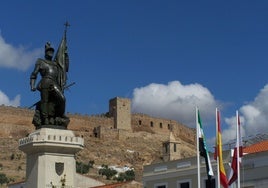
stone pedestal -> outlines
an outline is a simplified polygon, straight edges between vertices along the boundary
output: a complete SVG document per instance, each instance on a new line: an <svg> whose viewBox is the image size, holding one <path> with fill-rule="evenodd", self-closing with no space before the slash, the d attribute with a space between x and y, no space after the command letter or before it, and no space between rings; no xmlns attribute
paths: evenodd
<svg viewBox="0 0 268 188"><path fill-rule="evenodd" d="M68 130L64 130L45 128L41 128L32 133L27 137L19 140L19 149L24 152L27 156L26 181L26 187L31 188L60 187L64 184L66 188L76 188L75 182L76 166L75 157L75 153L83 149L84 145L84 140L80 137L76 137L72 131Z"/></svg>

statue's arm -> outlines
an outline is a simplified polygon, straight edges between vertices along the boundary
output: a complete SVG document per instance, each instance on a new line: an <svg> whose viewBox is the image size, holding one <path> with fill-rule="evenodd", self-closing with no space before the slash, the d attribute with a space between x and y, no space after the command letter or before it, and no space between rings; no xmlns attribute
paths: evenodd
<svg viewBox="0 0 268 188"><path fill-rule="evenodd" d="M40 69L41 63L40 59L38 59L35 65L35 67L32 73L31 74L30 79L30 83L31 91L35 91L36 89L35 84L37 77L38 74Z"/></svg>

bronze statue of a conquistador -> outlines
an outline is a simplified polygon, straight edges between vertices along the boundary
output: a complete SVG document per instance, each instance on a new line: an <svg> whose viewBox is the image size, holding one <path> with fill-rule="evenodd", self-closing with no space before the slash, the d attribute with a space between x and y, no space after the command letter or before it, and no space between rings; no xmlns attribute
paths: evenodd
<svg viewBox="0 0 268 188"><path fill-rule="evenodd" d="M69 64L69 59L67 51L66 38L66 29L65 34L58 49L57 54L53 60L54 49L48 41L45 45L45 58L43 59L39 58L36 63L33 71L30 77L30 85L32 91L40 90L41 100L35 104L36 108L35 114L33 119L33 123L37 129L44 127L66 129L69 122L69 118L65 116L65 104L66 102L64 94L64 89L66 86L66 78L67 80L66 72L68 72ZM39 73L41 75L41 79L39 83L35 87L35 82Z"/></svg>

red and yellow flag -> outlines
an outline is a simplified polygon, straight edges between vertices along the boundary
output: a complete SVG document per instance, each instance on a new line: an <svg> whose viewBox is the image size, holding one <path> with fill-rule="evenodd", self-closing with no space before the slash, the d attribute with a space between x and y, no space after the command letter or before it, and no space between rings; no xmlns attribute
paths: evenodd
<svg viewBox="0 0 268 188"><path fill-rule="evenodd" d="M216 122L217 130L216 143L215 158L216 156L218 160L217 160L219 164L218 163L219 169L219 174L218 174L220 177L220 183L224 188L228 188L228 182L225 171L223 163L222 154L222 140L221 136L220 119L220 114L218 110L216 110Z"/></svg>

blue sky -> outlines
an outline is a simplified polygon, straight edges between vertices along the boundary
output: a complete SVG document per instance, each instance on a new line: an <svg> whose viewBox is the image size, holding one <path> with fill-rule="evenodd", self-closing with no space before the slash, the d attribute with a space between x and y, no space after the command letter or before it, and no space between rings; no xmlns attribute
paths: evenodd
<svg viewBox="0 0 268 188"><path fill-rule="evenodd" d="M60 0L56 1L18 1L10 0L2 3L0 10L0 73L1 77L0 86L0 104L27 107L39 100L39 92L30 92L29 78L37 58L44 56L44 44L49 40L56 49L63 34L64 28L63 24L67 19L71 26L68 30L67 37L70 60L69 83L77 82L70 90L66 91L67 105L67 112L91 115L108 112L108 100L117 96L130 98L132 102L132 111L170 119L175 119L190 127L195 127L195 106L199 107L205 133L210 140L215 134L215 107L220 109L222 119L223 143L235 137L233 118L237 109L242 119L243 135L248 136L254 134L267 132L268 112L268 87L267 83L268 61L268 2L263 0L257 1L224 1L130 0L113 0L67 1Z"/></svg>

